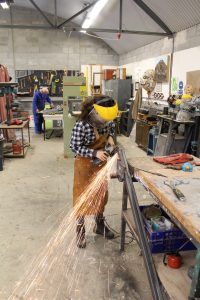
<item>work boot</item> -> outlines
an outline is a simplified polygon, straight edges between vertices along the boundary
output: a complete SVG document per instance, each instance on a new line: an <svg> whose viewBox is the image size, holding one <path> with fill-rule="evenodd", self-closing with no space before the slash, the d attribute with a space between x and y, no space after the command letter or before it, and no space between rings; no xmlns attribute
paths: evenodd
<svg viewBox="0 0 200 300"><path fill-rule="evenodd" d="M105 217L104 219L103 214L95 216L95 223L96 223L93 230L94 233L102 235L106 238L109 239L113 239L114 237L114 233L106 226L105 221Z"/></svg>
<svg viewBox="0 0 200 300"><path fill-rule="evenodd" d="M76 229L76 235L77 233L76 239L76 243L78 248L84 248L86 247L85 232L84 218L79 218L78 221Z"/></svg>

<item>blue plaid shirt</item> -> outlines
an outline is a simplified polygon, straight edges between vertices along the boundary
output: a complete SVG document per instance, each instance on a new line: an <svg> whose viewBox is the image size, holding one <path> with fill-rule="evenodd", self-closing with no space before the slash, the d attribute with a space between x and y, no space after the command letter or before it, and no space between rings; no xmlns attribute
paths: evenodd
<svg viewBox="0 0 200 300"><path fill-rule="evenodd" d="M79 120L81 121L77 121L72 131L71 139L70 143L70 147L75 154L84 157L92 158L96 157L96 155L97 151L93 149L88 148L88 146L95 142L96 136L94 130L94 129L89 123ZM107 134L111 136L114 136L115 130L115 123L113 122L109 122L109 123L105 128L101 129L97 129L97 130L100 135Z"/></svg>

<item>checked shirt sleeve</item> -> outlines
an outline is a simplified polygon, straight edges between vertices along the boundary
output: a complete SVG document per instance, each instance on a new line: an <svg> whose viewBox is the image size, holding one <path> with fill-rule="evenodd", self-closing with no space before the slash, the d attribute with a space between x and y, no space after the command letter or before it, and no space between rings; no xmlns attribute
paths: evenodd
<svg viewBox="0 0 200 300"><path fill-rule="evenodd" d="M74 127L72 131L72 134L70 143L70 147L75 154L83 157L94 158L96 155L96 151L87 147L85 144L85 138L86 136L91 134L91 129L83 124L83 122L77 122Z"/></svg>

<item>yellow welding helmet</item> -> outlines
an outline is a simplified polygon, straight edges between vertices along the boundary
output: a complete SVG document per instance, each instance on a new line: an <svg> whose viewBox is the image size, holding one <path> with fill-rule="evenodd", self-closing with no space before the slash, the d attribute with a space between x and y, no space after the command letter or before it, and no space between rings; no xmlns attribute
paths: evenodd
<svg viewBox="0 0 200 300"><path fill-rule="evenodd" d="M108 122L113 120L117 117L118 113L118 105L115 100L109 97L102 97L100 100L100 98L96 100L95 104L93 105L96 112L102 119Z"/></svg>

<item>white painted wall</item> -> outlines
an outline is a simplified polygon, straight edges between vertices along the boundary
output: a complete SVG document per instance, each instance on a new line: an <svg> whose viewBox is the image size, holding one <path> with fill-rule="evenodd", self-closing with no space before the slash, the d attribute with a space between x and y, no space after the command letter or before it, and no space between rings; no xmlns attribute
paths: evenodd
<svg viewBox="0 0 200 300"><path fill-rule="evenodd" d="M157 56L159 57L155 57L127 64L121 66L126 68L126 71L127 75L132 76L133 82L135 87L135 82L139 82L142 77L144 73L147 69L155 69L156 65L158 62L163 56ZM164 94L164 98L167 99L169 94L169 83L162 83L162 93ZM143 97L147 97L147 93L144 89L143 92ZM165 55L170 55L169 53ZM156 89L155 87L155 91L156 93Z"/></svg>
<svg viewBox="0 0 200 300"><path fill-rule="evenodd" d="M172 77L175 77L177 81L178 82L183 81L184 85L186 84L186 76L187 72L192 71L200 70L200 45L199 47L195 47L190 49L185 50L174 53L174 60L172 73Z"/></svg>
<svg viewBox="0 0 200 300"><path fill-rule="evenodd" d="M186 82L186 72L191 71L200 70L200 24L188 29L177 33L174 37L174 47L173 44L173 39L165 38L145 46L121 55L119 61L120 66L125 66L127 69L127 74L132 75L134 81L138 81L141 76L142 72L152 66L153 68L155 59L162 55L164 55L172 53L174 48L174 59L172 73L172 77L176 78L178 82L182 80L185 86ZM166 98L168 95L169 85L163 84L163 90Z"/></svg>

